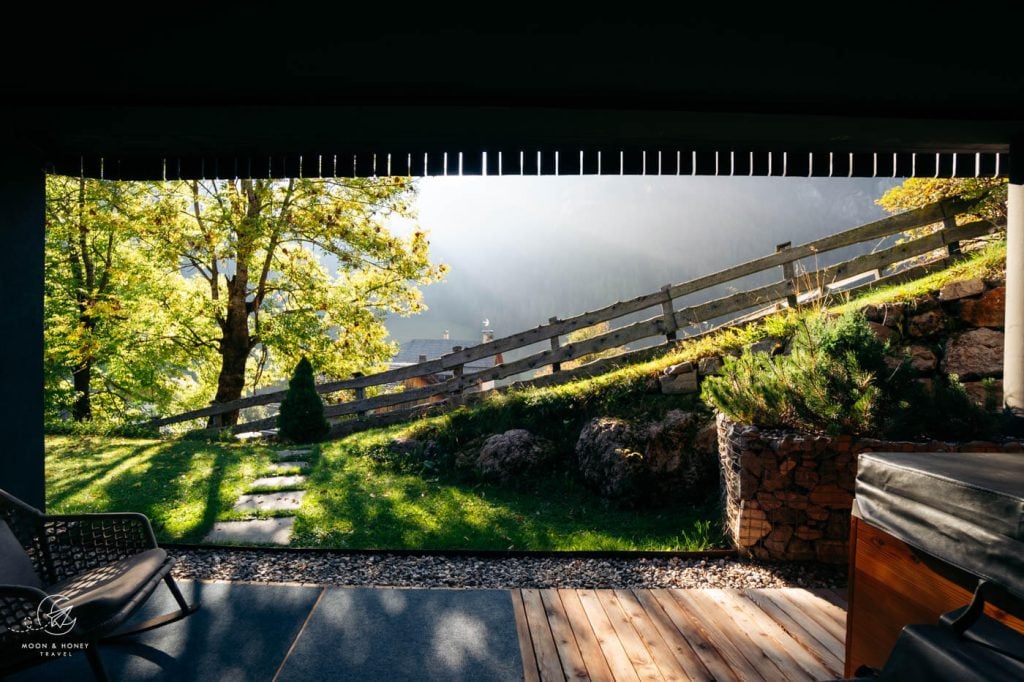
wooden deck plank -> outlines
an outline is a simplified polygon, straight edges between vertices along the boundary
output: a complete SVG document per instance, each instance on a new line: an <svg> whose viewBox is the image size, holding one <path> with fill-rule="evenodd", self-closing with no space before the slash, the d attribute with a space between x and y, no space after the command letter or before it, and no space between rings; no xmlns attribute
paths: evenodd
<svg viewBox="0 0 1024 682"><path fill-rule="evenodd" d="M522 597L521 590L511 590L511 596L519 645L524 673L524 682L539 682L539 671Z"/></svg>
<svg viewBox="0 0 1024 682"><path fill-rule="evenodd" d="M673 625L694 651L704 666L716 680L726 680L737 679L737 675L732 669L725 658L714 644L712 634L705 628L700 620L685 610L680 603L671 596L669 589L653 589L647 591L652 599L661 607Z"/></svg>
<svg viewBox="0 0 1024 682"><path fill-rule="evenodd" d="M663 681L664 679L653 658L633 626L629 616L622 607L614 591L610 590L597 590L597 596L598 600L604 609L610 623L623 646L635 671L641 680Z"/></svg>
<svg viewBox="0 0 1024 682"><path fill-rule="evenodd" d="M566 617L571 627L585 664L588 675L593 682L614 682L615 678L608 666L602 647L596 636L578 595L575 589L559 589L558 593L565 611Z"/></svg>
<svg viewBox="0 0 1024 682"><path fill-rule="evenodd" d="M563 671L567 680L590 680L585 663L557 590L551 589L545 589L540 592Z"/></svg>
<svg viewBox="0 0 1024 682"><path fill-rule="evenodd" d="M664 679L669 682L682 681L691 679L681 664L677 660L672 650L632 591L627 589L615 589L615 594L620 606L628 617L634 629L646 647L651 657Z"/></svg>
<svg viewBox="0 0 1024 682"><path fill-rule="evenodd" d="M684 631L692 628L684 616L680 618L681 629L649 590L637 589L632 592L651 622L661 635L675 658L684 671L688 679L709 682L715 679L716 675L712 673L702 661ZM723 667L723 672L728 669Z"/></svg>
<svg viewBox="0 0 1024 682"><path fill-rule="evenodd" d="M849 602L848 595L848 588L838 588L829 590L838 599L838 603L844 610L848 609Z"/></svg>
<svg viewBox="0 0 1024 682"><path fill-rule="evenodd" d="M842 598L835 590L824 588L808 588L807 591L814 595L823 599L837 609L839 609L844 617L848 605L846 599Z"/></svg>
<svg viewBox="0 0 1024 682"><path fill-rule="evenodd" d="M605 659L617 682L621 680L640 680L604 609L599 601L595 590L578 590L577 594L593 629L595 635L605 655Z"/></svg>
<svg viewBox="0 0 1024 682"><path fill-rule="evenodd" d="M830 669L805 648L804 644L789 633L743 595L744 590L712 590L708 593L726 608L731 610L733 617L746 626L748 633L757 634L769 654L781 669L794 671L788 679L798 679L802 676L812 680L819 680L838 677L842 672L841 667Z"/></svg>
<svg viewBox="0 0 1024 682"><path fill-rule="evenodd" d="M841 639L837 637L831 629L822 625L819 620L814 618L802 608L800 604L786 598L781 590L764 590L765 596L799 623L830 651L840 658L845 657L845 638Z"/></svg>
<svg viewBox="0 0 1024 682"><path fill-rule="evenodd" d="M809 617L813 619L832 634L839 641L845 641L845 613L825 600L803 590L782 590L780 597L793 603Z"/></svg>
<svg viewBox="0 0 1024 682"><path fill-rule="evenodd" d="M744 597L763 611L792 636L799 641L830 669L842 669L844 658L844 646L825 630L805 617L794 618L785 608L770 596L774 589L749 589L743 591Z"/></svg>
<svg viewBox="0 0 1024 682"><path fill-rule="evenodd" d="M781 673L769 660L756 650L752 642L744 636L730 620L721 618L718 607L709 598L700 596L700 590L670 590L669 594L707 631L706 638L720 653L736 677L746 680L775 680L782 679Z"/></svg>
<svg viewBox="0 0 1024 682"><path fill-rule="evenodd" d="M712 589L703 589L694 597L707 602L708 612L713 614L721 628L732 635L736 646L752 665L756 667L762 675L770 678L778 674L782 675L777 679L794 680L808 680L807 676L785 652L779 650L779 646L757 623L751 622L727 603L721 600L719 592Z"/></svg>
<svg viewBox="0 0 1024 682"><path fill-rule="evenodd" d="M540 594L537 589L523 589L522 593L524 606L536 657L541 681L564 681L565 679L554 639Z"/></svg>

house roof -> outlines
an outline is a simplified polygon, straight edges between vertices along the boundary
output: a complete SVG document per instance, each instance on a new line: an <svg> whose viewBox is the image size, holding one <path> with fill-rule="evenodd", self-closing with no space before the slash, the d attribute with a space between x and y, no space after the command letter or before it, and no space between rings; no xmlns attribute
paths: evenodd
<svg viewBox="0 0 1024 682"><path fill-rule="evenodd" d="M425 356L429 361L453 352L453 348L457 346L467 348L481 344L479 340L453 339L414 339L401 345L401 350L395 355L390 364L394 367L419 363L420 356ZM491 357L472 361L464 365L464 370L469 372L483 370L494 366L494 361Z"/></svg>

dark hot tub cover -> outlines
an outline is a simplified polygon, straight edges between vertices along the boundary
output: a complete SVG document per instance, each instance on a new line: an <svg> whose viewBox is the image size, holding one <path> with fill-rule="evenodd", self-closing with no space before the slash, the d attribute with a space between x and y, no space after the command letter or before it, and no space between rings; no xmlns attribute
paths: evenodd
<svg viewBox="0 0 1024 682"><path fill-rule="evenodd" d="M871 525L887 532L911 546L977 576L990 579L1024 599L1024 454L1012 453L864 453L859 456L855 490L854 514Z"/></svg>

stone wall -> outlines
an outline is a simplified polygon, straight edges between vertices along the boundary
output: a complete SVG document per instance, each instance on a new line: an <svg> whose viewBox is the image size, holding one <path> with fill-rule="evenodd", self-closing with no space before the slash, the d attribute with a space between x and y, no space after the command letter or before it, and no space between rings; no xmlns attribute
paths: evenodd
<svg viewBox="0 0 1024 682"><path fill-rule="evenodd" d="M1015 441L1000 443L977 441L959 443L888 441L847 436L811 435L792 431L762 430L754 426L737 424L720 414L717 424L729 536L741 554L764 560L816 560L829 563L848 562L850 517L857 458L860 452L1024 452L1024 445Z"/></svg>

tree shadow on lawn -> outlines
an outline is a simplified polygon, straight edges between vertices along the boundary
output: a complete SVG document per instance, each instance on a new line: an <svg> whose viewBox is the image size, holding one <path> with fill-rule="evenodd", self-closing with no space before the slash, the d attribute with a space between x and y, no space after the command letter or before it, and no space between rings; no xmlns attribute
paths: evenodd
<svg viewBox="0 0 1024 682"><path fill-rule="evenodd" d="M98 480L109 475L111 471L118 468L130 460L142 456L146 451L158 447L158 443L148 442L131 447L127 444L118 444L118 448L125 447L131 449L119 456L111 456L107 454L90 454L88 449L92 442L88 439L69 448L62 448L61 455L55 455L47 449L47 472L52 474L46 479L46 489L47 509L64 511L64 505L69 504L75 507L68 512L78 511L81 505L75 505L73 498L95 485ZM62 460L60 467L53 466L55 456ZM74 458L74 464L69 465L63 460ZM54 469L59 469L59 473L53 475Z"/></svg>
<svg viewBox="0 0 1024 682"><path fill-rule="evenodd" d="M678 543L680 532L690 528L696 520L707 517L707 509L699 506L649 510L619 510L566 482L555 482L529 489L430 478L354 466L336 460L327 462L311 474L309 491L297 516L293 544L299 546L371 549L469 549L492 550L669 549Z"/></svg>
<svg viewBox="0 0 1024 682"><path fill-rule="evenodd" d="M150 519L158 541L192 542L202 539L222 512L229 510L245 485L241 471L246 460L251 460L254 469L259 466L259 454L250 447L233 447L188 441L164 441L141 445L116 461L121 466L133 457L145 456L146 450L155 450L143 460L107 481L100 480L112 469L111 462L104 461L89 467L89 476L80 482L76 477L75 486L79 494L91 485L98 488L92 498L103 501L87 508L74 504L67 511L78 512L132 511L145 514ZM70 500L72 492L63 491L55 498L51 498L55 506ZM196 471L209 469L209 474L199 477L194 475Z"/></svg>

